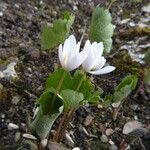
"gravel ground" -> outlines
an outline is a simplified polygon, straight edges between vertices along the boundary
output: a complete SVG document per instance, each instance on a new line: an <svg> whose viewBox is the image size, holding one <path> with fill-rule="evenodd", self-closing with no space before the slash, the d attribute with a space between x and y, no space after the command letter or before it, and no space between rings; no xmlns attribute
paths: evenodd
<svg viewBox="0 0 150 150"><path fill-rule="evenodd" d="M43 91L46 78L58 65L57 51L50 53L41 51L40 46L40 33L41 25L45 22L51 22L62 15L65 10L71 11L75 14L76 18L74 25L71 32L75 34L79 40L84 30L88 34L88 28L90 23L90 19L93 8L98 4L108 7L110 1L98 0L82 0L84 1L76 0L75 1L69 0L47 0L43 1L35 0L0 0L0 69L4 68L9 62L16 62L17 64L15 68L18 77L14 80L7 78L0 79L0 149L4 150L23 149L23 150L34 149L29 142L25 141L23 136L25 133L29 133L29 125L33 115L33 108L35 108L35 100L41 93ZM136 2L136 0L127 1L121 0L113 3L110 9L112 13L113 19L113 23L116 27L113 39L114 40L112 52L107 57L109 62L118 68L113 73L103 76L99 76L93 77L94 82L99 86L104 89L104 94L113 93L115 87L125 75L132 73L138 73L140 79L136 90L132 92L126 100L123 106L120 110L116 121L112 120L112 107L104 108L100 105L96 106L86 106L77 110L67 130L68 136L64 137L62 143L71 150L74 147L78 147L82 150L125 150L121 147L124 140L128 143L129 141L128 137L123 134L122 130L125 123L131 120L137 120L143 124L148 131L150 127L150 87L142 83L143 71L146 66L143 62L143 53L148 50L149 36L149 32L142 31L138 33L137 29L144 28L143 23L147 28L148 21L143 22L143 18L149 18L149 13L142 11L143 6L147 5L147 1ZM141 138L141 142L145 147L148 150L150 146L150 135L149 133ZM138 141L130 145L130 149L137 150L142 150ZM54 128L54 130L57 126L57 121ZM85 34L85 39L88 37ZM136 26L140 27L135 29Z"/></svg>

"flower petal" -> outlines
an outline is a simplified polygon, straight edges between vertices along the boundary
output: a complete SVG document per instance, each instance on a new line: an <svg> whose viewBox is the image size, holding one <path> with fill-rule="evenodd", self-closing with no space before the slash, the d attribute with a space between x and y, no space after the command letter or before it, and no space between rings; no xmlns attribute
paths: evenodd
<svg viewBox="0 0 150 150"><path fill-rule="evenodd" d="M63 55L62 44L60 44L59 47L58 54L61 65L63 64Z"/></svg>
<svg viewBox="0 0 150 150"><path fill-rule="evenodd" d="M90 73L95 75L106 74L111 72L116 69L115 68L114 66L107 66L99 70L93 71L87 71Z"/></svg>
<svg viewBox="0 0 150 150"><path fill-rule="evenodd" d="M106 60L103 56L98 59L97 64L95 64L95 70L99 70L100 69L105 65L106 61Z"/></svg>
<svg viewBox="0 0 150 150"><path fill-rule="evenodd" d="M97 44L97 48L99 52L99 55L102 56L104 48L103 43L101 42Z"/></svg>
<svg viewBox="0 0 150 150"><path fill-rule="evenodd" d="M89 41L87 41L87 45L85 45L84 50L88 49L87 50L89 51L87 56L83 63L82 64L83 69L87 71L91 70L94 65L94 61L93 60L95 59L94 54L92 47L93 46L91 46Z"/></svg>
<svg viewBox="0 0 150 150"><path fill-rule="evenodd" d="M89 53L89 49L87 48L84 49L79 53L72 57L71 56L68 62L68 67L67 67L69 70L70 71L75 69L80 66L87 57Z"/></svg>
<svg viewBox="0 0 150 150"><path fill-rule="evenodd" d="M66 69L69 71L71 71L75 69L81 65L82 61L81 57L79 57L79 54L75 56L71 59L70 59L66 65Z"/></svg>
<svg viewBox="0 0 150 150"><path fill-rule="evenodd" d="M79 42L75 45L74 49L72 49L71 55L75 55L79 53L81 42Z"/></svg>
<svg viewBox="0 0 150 150"><path fill-rule="evenodd" d="M76 45L76 40L74 36L75 35L70 35L68 39L65 40L63 48L63 57L69 57Z"/></svg>

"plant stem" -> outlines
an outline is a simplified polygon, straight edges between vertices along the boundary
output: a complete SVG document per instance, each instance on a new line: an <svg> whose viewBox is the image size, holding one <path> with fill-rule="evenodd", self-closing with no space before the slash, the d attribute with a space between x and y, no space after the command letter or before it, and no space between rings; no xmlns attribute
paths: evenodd
<svg viewBox="0 0 150 150"><path fill-rule="evenodd" d="M51 107L53 107L53 104L55 100L58 93L59 93L63 83L64 79L66 75L66 72L63 73L58 86L56 90L56 92L53 97L52 99L52 103L51 104L50 111L52 108Z"/></svg>
<svg viewBox="0 0 150 150"><path fill-rule="evenodd" d="M67 112L65 112L62 117L61 120L61 121L58 128L56 133L54 137L53 136L53 141L60 142L58 141L59 139L59 135L62 129L62 128L67 116Z"/></svg>
<svg viewBox="0 0 150 150"><path fill-rule="evenodd" d="M72 109L68 112L66 112L64 113L60 123L57 131L56 134L53 139L55 142L60 142L64 135L66 129L73 115L76 110L77 109ZM76 91L79 91L80 88L84 79L83 77L82 77L76 89Z"/></svg>
<svg viewBox="0 0 150 150"><path fill-rule="evenodd" d="M118 113L120 109L120 108L126 99L124 98L121 102L119 106L116 108L114 108L113 115L113 120L115 121L117 119Z"/></svg>

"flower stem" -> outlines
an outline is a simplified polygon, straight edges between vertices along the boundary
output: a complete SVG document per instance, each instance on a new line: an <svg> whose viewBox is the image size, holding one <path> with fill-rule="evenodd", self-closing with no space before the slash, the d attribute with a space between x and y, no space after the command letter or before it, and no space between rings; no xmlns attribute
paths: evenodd
<svg viewBox="0 0 150 150"><path fill-rule="evenodd" d="M65 112L62 117L61 120L61 121L58 128L56 133L54 137L53 136L53 141L59 142L59 138L61 131L63 128L64 123L67 117L67 112Z"/></svg>
<svg viewBox="0 0 150 150"><path fill-rule="evenodd" d="M58 86L56 90L56 92L53 97L52 100L51 106L50 109L51 110L55 101L57 94L59 93L61 88L66 75L66 71L63 73Z"/></svg>
<svg viewBox="0 0 150 150"><path fill-rule="evenodd" d="M122 105L126 99L124 98L121 102L118 107L114 109L113 114L113 120L115 121L117 119L118 113Z"/></svg>
<svg viewBox="0 0 150 150"><path fill-rule="evenodd" d="M68 112L66 112L64 113L60 123L57 131L53 139L55 142L60 142L62 139L64 135L66 129L70 121L73 116L73 115L76 110L77 109L72 109ZM84 79L84 77L82 77L76 89L76 91L79 91L80 88Z"/></svg>

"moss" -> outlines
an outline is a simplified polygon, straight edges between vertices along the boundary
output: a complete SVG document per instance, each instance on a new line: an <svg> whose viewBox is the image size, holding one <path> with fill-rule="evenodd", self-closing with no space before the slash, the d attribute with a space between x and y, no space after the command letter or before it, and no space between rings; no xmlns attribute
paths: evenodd
<svg viewBox="0 0 150 150"><path fill-rule="evenodd" d="M116 71L119 73L128 73L135 74L140 77L144 76L143 75L143 68L141 68L139 63L135 62L133 62L127 51L123 50L125 51L121 51L115 55L113 60L112 62L115 67L116 67Z"/></svg>
<svg viewBox="0 0 150 150"><path fill-rule="evenodd" d="M136 28L130 28L130 29L123 32L121 32L119 33L119 37L124 38L130 37L131 38L137 36L147 36L145 35L150 36L150 27L142 27L144 28L138 27L134 27Z"/></svg>

